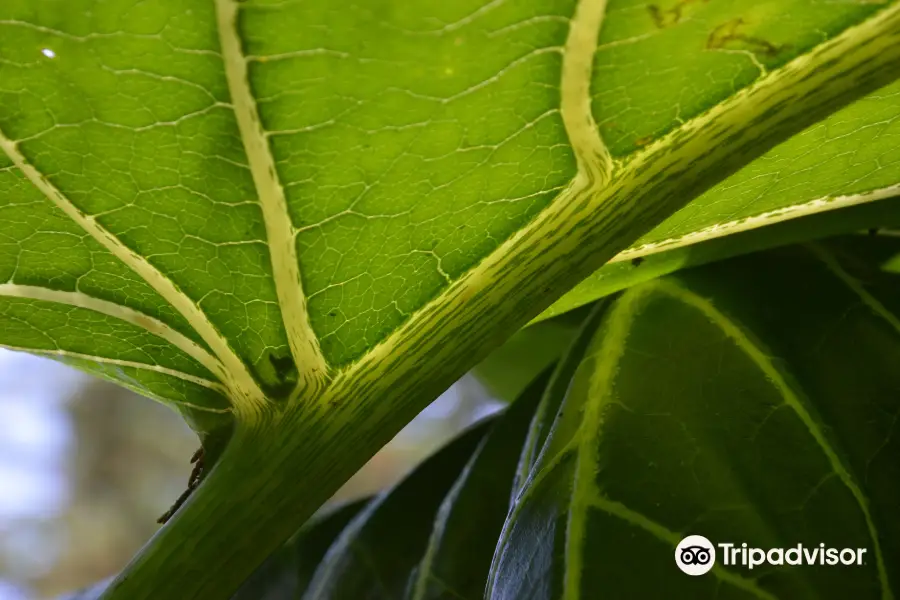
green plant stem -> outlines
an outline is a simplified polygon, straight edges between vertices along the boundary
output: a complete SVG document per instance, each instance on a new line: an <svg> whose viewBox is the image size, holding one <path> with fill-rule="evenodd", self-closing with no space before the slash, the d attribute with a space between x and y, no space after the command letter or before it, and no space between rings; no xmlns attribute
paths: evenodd
<svg viewBox="0 0 900 600"><path fill-rule="evenodd" d="M335 375L328 388L317 397L302 397L288 407L271 404L253 423L240 423L225 453L200 487L163 530L156 535L102 596L107 600L177 599L223 600L326 499L383 444L455 379L583 278L690 200L768 149L839 108L900 76L900 5L895 3L864 23L819 46L650 146L624 166L618 164L610 181L590 156L581 157L586 166L551 206L351 367Z"/></svg>
<svg viewBox="0 0 900 600"><path fill-rule="evenodd" d="M357 419L347 410L324 411L298 408L251 426L239 426L223 455L204 481L164 528L159 531L110 586L103 597L138 599L228 598L262 560L292 534L379 448L412 416L409 412L392 416L389 424L374 413L367 419Z"/></svg>

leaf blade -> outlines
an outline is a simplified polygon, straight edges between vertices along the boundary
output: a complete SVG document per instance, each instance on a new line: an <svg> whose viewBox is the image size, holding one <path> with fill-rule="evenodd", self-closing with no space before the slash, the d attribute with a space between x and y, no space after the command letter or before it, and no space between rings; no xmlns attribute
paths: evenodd
<svg viewBox="0 0 900 600"><path fill-rule="evenodd" d="M498 419L444 498L435 518L427 548L414 572L406 597L410 600L434 600L448 598L482 598L495 545L509 508L516 467L530 422L550 374L549 369L535 378Z"/></svg>
<svg viewBox="0 0 900 600"><path fill-rule="evenodd" d="M900 353L895 276L884 275L859 247L889 246L893 239L859 238L830 246L836 250L793 248L736 259L635 287L618 300L570 384L568 396L545 449L555 447L530 481L507 525L493 568L494 597L589 597L599 592L632 596L666 594L712 597L722 591L711 583L717 579L756 597L841 597L850 589L867 597L890 597L898 577L892 534L899 525L889 505L897 499L896 468L886 456L898 450L890 432L897 406L895 362ZM680 539L691 532L704 535L717 542L745 541L758 548L812 546L867 548L872 559L850 571L807 566L786 570L764 565L749 573L746 566L717 564L709 577L687 577L676 570L671 554ZM566 558L549 570L530 570L533 582L523 583L515 558L554 551ZM551 531L544 538L526 538L516 529ZM622 575L639 559L642 575Z"/></svg>

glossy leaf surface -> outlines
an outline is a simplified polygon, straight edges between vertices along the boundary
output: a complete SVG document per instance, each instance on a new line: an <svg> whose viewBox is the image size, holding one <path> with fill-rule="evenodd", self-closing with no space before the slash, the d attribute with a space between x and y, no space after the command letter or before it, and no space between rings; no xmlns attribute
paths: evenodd
<svg viewBox="0 0 900 600"><path fill-rule="evenodd" d="M307 588L316 570L327 551L344 528L366 505L370 499L360 499L341 506L329 509L324 514L315 517L291 538L284 547L266 560L243 585L239 591L233 596L232 600L298 600Z"/></svg>
<svg viewBox="0 0 900 600"><path fill-rule="evenodd" d="M690 597L695 598L890 598L900 585L897 500L900 496L900 441L895 434L900 405L900 294L896 275L877 270L879 259L897 253L895 239L861 239L775 251L731 260L631 288L612 304L582 357L551 432L510 517L495 557L490 598ZM675 545L688 534L701 534L712 541L768 549L794 546L865 549L862 565L760 566L725 565L720 546L717 565L704 577L688 577L679 571L674 560Z"/></svg>
<svg viewBox="0 0 900 600"><path fill-rule="evenodd" d="M391 600L402 597L409 584L411 576L428 544L430 529L441 502L490 427L489 421L473 427L429 458L398 484L374 500L354 518L330 548L303 596L304 600L321 600L351 598L378 600Z"/></svg>
<svg viewBox="0 0 900 600"><path fill-rule="evenodd" d="M421 561L415 570L406 597L410 600L445 600L480 597L484 590L495 546L510 506L516 467L520 459L521 450L534 412L551 373L548 369L525 389L517 399L498 418L482 444L473 454L465 468L444 499L433 523L428 546Z"/></svg>

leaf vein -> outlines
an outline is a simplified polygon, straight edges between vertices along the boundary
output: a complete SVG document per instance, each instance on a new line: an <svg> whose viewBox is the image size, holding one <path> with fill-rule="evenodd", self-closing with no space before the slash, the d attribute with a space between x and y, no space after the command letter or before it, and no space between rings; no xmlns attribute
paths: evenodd
<svg viewBox="0 0 900 600"><path fill-rule="evenodd" d="M82 293L58 290L36 286L7 283L0 285L0 296L28 299L58 303L94 311L132 324L172 344L190 356L219 378L224 376L222 363L205 349L167 324L141 312L128 307Z"/></svg>
<svg viewBox="0 0 900 600"><path fill-rule="evenodd" d="M665 281L660 281L654 284L655 288L697 310L734 342L765 375L781 395L786 405L790 407L800 419L826 457L832 469L851 493L860 507L872 542L877 564L877 568L884 598L893 598L879 537L869 507L869 501L827 438L822 427L813 417L803 404L797 391L794 390L770 358L743 330L738 324L717 309L710 301L679 285Z"/></svg>
<svg viewBox="0 0 900 600"><path fill-rule="evenodd" d="M265 401L265 397L245 365L230 347L226 339L219 333L203 311L173 282L143 257L126 245L98 222L96 218L81 211L51 181L26 159L16 143L0 131L0 146L9 158L40 192L67 216L146 282L185 318L212 350L225 367L226 382L236 406L245 409L249 416L256 413Z"/></svg>
<svg viewBox="0 0 900 600"><path fill-rule="evenodd" d="M815 257L825 264L828 270L856 295L861 299L863 303L877 315L886 321L896 332L900 335L900 317L894 314L881 302L865 289L861 282L848 273L840 264L834 255L819 244L811 243L806 245Z"/></svg>
<svg viewBox="0 0 900 600"><path fill-rule="evenodd" d="M802 203L782 207L739 219L711 225L691 232L682 236L652 242L624 250L610 260L611 263L629 260L679 248L730 235L763 227L772 224L812 215L893 198L900 194L900 183L862 193L836 196L826 196Z"/></svg>
<svg viewBox="0 0 900 600"><path fill-rule="evenodd" d="M622 520L649 533L654 537L675 549L683 536L668 529L656 522L618 502L600 496L592 499L590 506L607 514ZM733 585L750 593L757 597L769 600L774 600L776 596L759 587L755 581L747 579L717 565L710 572L719 580Z"/></svg>
<svg viewBox="0 0 900 600"><path fill-rule="evenodd" d="M60 349L54 350L23 347L0 343L0 347L10 350L45 356L54 356L62 358L69 358L131 368L147 370L173 377L215 390L227 396L226 389L221 383L217 382L163 366L133 361L117 359L81 353ZM228 409L214 409L218 412L228 412Z"/></svg>
<svg viewBox="0 0 900 600"><path fill-rule="evenodd" d="M284 189L279 179L275 162L249 81L248 58L244 53L238 30L239 2L235 0L216 0L217 23L226 77L235 115L264 218L276 290L291 353L299 375L299 380L292 399L305 395L315 396L321 391L328 377L328 368L317 337L310 322L301 276L294 235L294 228L289 211Z"/></svg>

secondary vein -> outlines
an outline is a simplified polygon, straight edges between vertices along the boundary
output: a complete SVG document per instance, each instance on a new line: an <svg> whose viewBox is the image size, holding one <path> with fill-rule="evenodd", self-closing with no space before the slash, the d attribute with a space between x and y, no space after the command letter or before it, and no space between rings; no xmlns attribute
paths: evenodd
<svg viewBox="0 0 900 600"><path fill-rule="evenodd" d="M561 113L565 128L574 152L578 168L577 178L583 178L583 185L602 185L609 181L612 173L613 163L610 153L600 135L592 113L590 92L594 57L598 44L599 34L606 10L607 0L580 0L570 23L569 34L564 47L561 86Z"/></svg>
<svg viewBox="0 0 900 600"><path fill-rule="evenodd" d="M72 292L35 286L7 283L0 285L0 296L20 298L57 303L90 310L127 322L143 329L150 333L163 339L175 346L193 358L220 379L224 378L224 367L219 360L202 347L167 324L141 312L116 303L96 298L80 292Z"/></svg>
<svg viewBox="0 0 900 600"><path fill-rule="evenodd" d="M216 0L217 23L227 81L237 122L264 218L276 290L291 353L299 375L299 384L294 396L318 394L327 377L327 365L310 322L306 297L303 291L293 227L283 187L278 178L275 163L248 79L248 60L243 50L237 27L239 4L236 0Z"/></svg>
<svg viewBox="0 0 900 600"><path fill-rule="evenodd" d="M0 131L0 147L32 184L71 219L146 282L189 322L225 367L227 378L225 382L236 408L251 415L259 411L265 401L265 396L242 361L230 347L226 339L221 335L198 305L152 264L123 243L92 216L84 213L76 206L43 174L34 166L28 162L16 143Z"/></svg>
<svg viewBox="0 0 900 600"><path fill-rule="evenodd" d="M645 531L660 541L672 547L673 551L677 547L682 535L669 530L658 523L621 503L600 496L591 500L591 507L610 515ZM718 565L713 567L712 574L718 579L746 591L752 595L765 600L775 600L776 596L758 586L756 581L741 576Z"/></svg>
<svg viewBox="0 0 900 600"><path fill-rule="evenodd" d="M661 281L654 285L659 290L697 310L713 323L743 351L781 395L785 405L791 408L805 426L827 459L833 471L847 488L857 502L863 515L873 546L879 578L882 586L882 593L885 600L893 598L884 557L874 520L869 509L869 501L829 440L822 427L813 417L801 400L799 395L768 356L754 341L750 339L741 327L720 311L708 300L677 284Z"/></svg>
<svg viewBox="0 0 900 600"><path fill-rule="evenodd" d="M0 344L0 347L10 350L46 356L55 356L63 358L68 358L124 367L147 370L173 377L211 389L227 395L227 391L221 383L213 381L187 373L158 365L126 360L111 358L59 349L55 350L39 349L4 344ZM219 412L228 412L223 409Z"/></svg>
<svg viewBox="0 0 900 600"><path fill-rule="evenodd" d="M861 282L846 271L834 255L821 245L816 243L811 243L806 246L816 258L823 262L829 271L862 300L865 305L874 313L886 321L896 332L900 334L900 317L892 313L885 305L869 292L865 288Z"/></svg>

